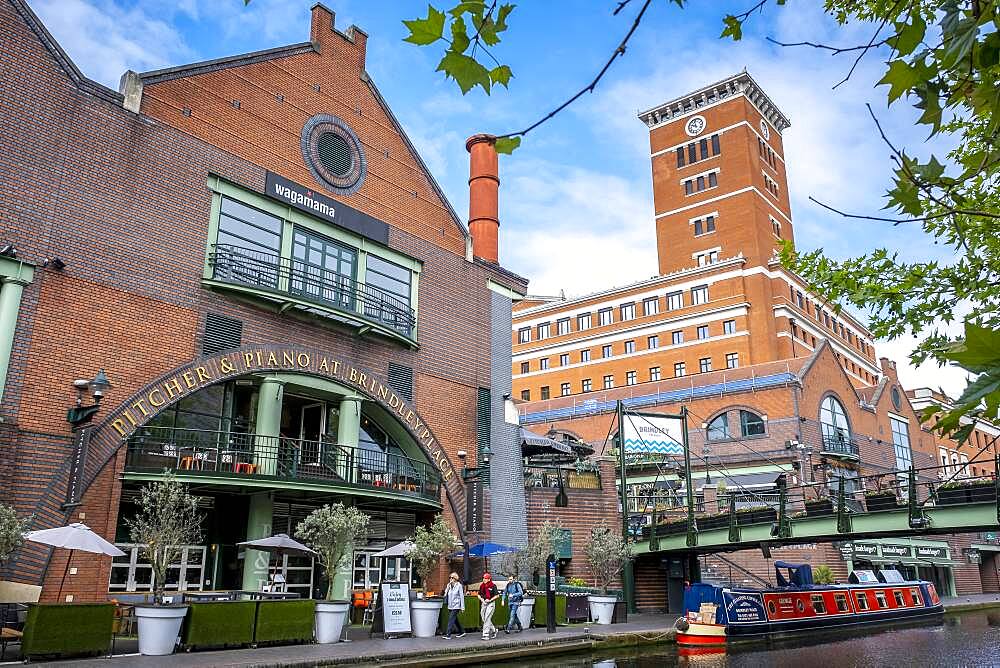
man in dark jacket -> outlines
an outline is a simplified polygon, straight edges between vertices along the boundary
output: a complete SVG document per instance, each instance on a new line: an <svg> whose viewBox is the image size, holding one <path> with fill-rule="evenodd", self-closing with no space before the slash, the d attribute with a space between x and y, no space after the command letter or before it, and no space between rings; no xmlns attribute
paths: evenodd
<svg viewBox="0 0 1000 668"><path fill-rule="evenodd" d="M510 614L508 622L504 630L506 634L510 633L514 624L516 624L519 632L524 630L517 613L524 597L525 591L521 582L515 579L513 575L510 575L503 594L505 600L510 608Z"/></svg>

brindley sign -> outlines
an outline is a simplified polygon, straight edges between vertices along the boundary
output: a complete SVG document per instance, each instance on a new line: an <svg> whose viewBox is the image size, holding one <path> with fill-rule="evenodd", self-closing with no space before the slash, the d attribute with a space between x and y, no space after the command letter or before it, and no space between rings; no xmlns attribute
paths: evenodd
<svg viewBox="0 0 1000 668"><path fill-rule="evenodd" d="M295 183L275 173L266 172L265 191L268 196L283 202L295 208L388 246L388 225L380 220L321 194L314 189Z"/></svg>

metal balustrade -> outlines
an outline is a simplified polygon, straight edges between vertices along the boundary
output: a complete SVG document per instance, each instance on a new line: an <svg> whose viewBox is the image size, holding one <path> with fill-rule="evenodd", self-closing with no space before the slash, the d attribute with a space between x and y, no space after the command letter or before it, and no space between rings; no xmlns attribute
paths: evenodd
<svg viewBox="0 0 1000 668"><path fill-rule="evenodd" d="M361 283L350 277L297 260L252 249L228 245L216 245L208 257L213 279L225 283L244 285L273 292L288 294L313 304L338 311L352 314L385 326L407 337L412 337L416 321L415 310L398 297L375 286Z"/></svg>
<svg viewBox="0 0 1000 668"><path fill-rule="evenodd" d="M821 454L830 454L836 456L855 458L860 458L860 451L859 446L856 440L847 436L824 434L821 440Z"/></svg>
<svg viewBox="0 0 1000 668"><path fill-rule="evenodd" d="M207 474L238 478L268 478L277 481L275 486L279 488L281 480L325 483L334 486L375 488L437 500L440 494L441 476L430 464L398 454L365 447L349 447L326 440L308 440L218 431L163 427L143 427L127 441L126 470L137 472L161 472L165 469L200 475Z"/></svg>
<svg viewBox="0 0 1000 668"><path fill-rule="evenodd" d="M524 483L527 488L560 488L560 478L562 486L567 489L602 489L600 473L598 469L578 471L573 467L565 467L530 465L524 468Z"/></svg>

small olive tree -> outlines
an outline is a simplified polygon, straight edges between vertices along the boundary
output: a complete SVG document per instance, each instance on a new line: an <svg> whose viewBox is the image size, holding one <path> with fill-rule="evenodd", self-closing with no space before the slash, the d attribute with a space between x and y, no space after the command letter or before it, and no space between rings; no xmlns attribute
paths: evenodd
<svg viewBox="0 0 1000 668"><path fill-rule="evenodd" d="M170 564L178 561L183 546L200 542L202 537L201 524L203 517L197 510L197 497L190 495L185 485L176 480L172 473L166 473L161 481L149 483L141 488L136 517L125 520L133 542L142 545L142 554L152 565L154 604L160 605L163 601L167 571Z"/></svg>
<svg viewBox="0 0 1000 668"><path fill-rule="evenodd" d="M31 517L23 518L18 518L15 509L11 506L0 504L0 566L23 544L23 536L31 521Z"/></svg>
<svg viewBox="0 0 1000 668"><path fill-rule="evenodd" d="M563 528L559 521L546 520L536 530L534 534L530 537L526 546L517 552L516 563L516 569L521 576L533 577L535 573L545 573L548 555L554 553L563 535Z"/></svg>
<svg viewBox="0 0 1000 668"><path fill-rule="evenodd" d="M430 527L417 527L413 539L414 547L405 555L410 559L426 590L428 589L428 582L438 565L441 559L454 552L459 541L443 517L439 514Z"/></svg>
<svg viewBox="0 0 1000 668"><path fill-rule="evenodd" d="M626 563L632 559L632 548L623 537L610 529L604 523L591 529L590 540L585 551L590 571L606 596L613 581L618 577Z"/></svg>
<svg viewBox="0 0 1000 668"><path fill-rule="evenodd" d="M337 504L326 505L313 511L297 527L296 536L317 552L317 557L326 572L328 580L326 599L333 600L336 571L350 554L356 542L367 537L370 520L369 516L351 505Z"/></svg>

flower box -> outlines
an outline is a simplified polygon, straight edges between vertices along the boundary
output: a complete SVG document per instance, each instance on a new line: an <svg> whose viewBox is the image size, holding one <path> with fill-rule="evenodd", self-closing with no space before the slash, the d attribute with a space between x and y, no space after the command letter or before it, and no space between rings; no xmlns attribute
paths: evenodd
<svg viewBox="0 0 1000 668"><path fill-rule="evenodd" d="M834 508L832 500L828 498L824 498L824 499L805 501L805 511L807 516L812 517L817 517L830 516L834 514Z"/></svg>
<svg viewBox="0 0 1000 668"><path fill-rule="evenodd" d="M894 510L900 508L895 493L891 492L883 492L865 496L865 505L868 512L875 512L887 510Z"/></svg>
<svg viewBox="0 0 1000 668"><path fill-rule="evenodd" d="M982 483L963 483L944 485L937 490L937 504L942 505L955 505L960 504L996 501L996 489L993 481Z"/></svg>

